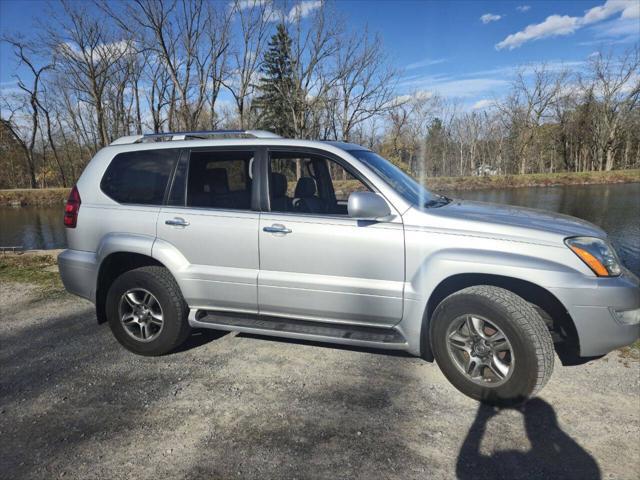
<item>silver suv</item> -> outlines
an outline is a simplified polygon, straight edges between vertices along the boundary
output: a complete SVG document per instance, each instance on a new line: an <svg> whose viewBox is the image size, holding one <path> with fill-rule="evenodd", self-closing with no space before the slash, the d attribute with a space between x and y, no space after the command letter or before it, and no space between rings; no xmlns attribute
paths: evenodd
<svg viewBox="0 0 640 480"><path fill-rule="evenodd" d="M68 291L95 302L98 322L107 321L117 340L126 348L141 355L163 355L180 345L194 328L207 328L405 351L436 362L453 385L470 397L497 405L519 402L541 390L552 373L555 347L561 358L595 357L636 340L640 331L640 291L638 278L624 268L601 228L575 218L535 210L449 199L431 192L372 151L354 144L283 139L264 131L219 131L157 134L120 138L94 156L69 196L64 218L69 248L59 255L60 273Z"/></svg>

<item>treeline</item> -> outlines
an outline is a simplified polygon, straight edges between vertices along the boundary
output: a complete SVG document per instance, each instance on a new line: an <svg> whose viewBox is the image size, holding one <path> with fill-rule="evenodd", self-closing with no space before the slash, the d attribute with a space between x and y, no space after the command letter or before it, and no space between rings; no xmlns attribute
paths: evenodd
<svg viewBox="0 0 640 480"><path fill-rule="evenodd" d="M637 47L619 56L600 54L591 55L580 69L574 71L554 65L523 66L516 74L504 97L485 102L482 109L465 109L454 101L448 101L437 96L415 94L388 113L388 123L382 136L373 138L370 145L415 175L440 176L605 171L640 167L640 57Z"/></svg>
<svg viewBox="0 0 640 480"><path fill-rule="evenodd" d="M339 3L306 0L294 4L265 0L206 1L202 0L131 0L125 3L96 0L89 2L62 1L53 5L35 39L9 34L2 40L10 44L21 66L15 89L4 91L1 100L0 145L0 188L70 186L94 152L120 136L165 131L265 128L294 138L337 139L368 145L416 176L424 176L607 170L640 167L639 55L637 47L620 56L596 54L578 72L545 65L525 67L515 75L510 91L475 110L459 102L422 91L400 96L396 87L403 73L385 56L380 36L353 29L337 10Z"/></svg>

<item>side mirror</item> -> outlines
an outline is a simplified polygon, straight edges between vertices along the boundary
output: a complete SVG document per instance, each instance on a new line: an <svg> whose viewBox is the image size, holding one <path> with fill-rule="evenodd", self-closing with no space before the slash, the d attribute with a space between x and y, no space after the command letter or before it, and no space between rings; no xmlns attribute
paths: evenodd
<svg viewBox="0 0 640 480"><path fill-rule="evenodd" d="M370 192L354 192L349 195L348 202L348 213L351 218L362 220L381 220L391 216L391 211L389 205L383 197L376 193Z"/></svg>

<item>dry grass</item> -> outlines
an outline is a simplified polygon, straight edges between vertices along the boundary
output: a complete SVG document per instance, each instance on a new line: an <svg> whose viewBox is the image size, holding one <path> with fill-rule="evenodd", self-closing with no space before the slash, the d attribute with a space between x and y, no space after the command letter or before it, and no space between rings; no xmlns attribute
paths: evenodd
<svg viewBox="0 0 640 480"><path fill-rule="evenodd" d="M48 188L46 189L22 189L0 190L0 206L47 206L60 205L64 204L70 192L70 188Z"/></svg>
<svg viewBox="0 0 640 480"><path fill-rule="evenodd" d="M621 170L606 172L581 172L575 173L571 172L536 174L477 177L478 176L460 177L439 177L427 178L425 182L428 188L438 191L461 190L530 187L564 185L579 185L625 183L640 182L640 170Z"/></svg>
<svg viewBox="0 0 640 480"><path fill-rule="evenodd" d="M48 252L40 251L39 252L15 253L6 253L0 254L0 282L8 282L25 283L37 285L41 296L50 298L54 295L61 294L65 291L56 267L57 263L57 251Z"/></svg>
<svg viewBox="0 0 640 480"><path fill-rule="evenodd" d="M626 360L630 359L633 360L640 360L640 339L628 346L620 348L619 351L620 357Z"/></svg>

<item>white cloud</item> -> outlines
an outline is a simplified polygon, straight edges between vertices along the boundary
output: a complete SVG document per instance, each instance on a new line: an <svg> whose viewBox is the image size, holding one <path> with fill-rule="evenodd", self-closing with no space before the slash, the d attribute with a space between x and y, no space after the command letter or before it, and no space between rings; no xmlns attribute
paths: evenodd
<svg viewBox="0 0 640 480"><path fill-rule="evenodd" d="M640 33L640 24L637 20L631 19L626 19L621 17L621 18L601 23L592 27L595 33L597 38L608 38L628 36L633 36L637 37Z"/></svg>
<svg viewBox="0 0 640 480"><path fill-rule="evenodd" d="M548 17L541 23L529 25L523 30L508 36L496 45L496 50L507 49L511 50L519 47L527 42L549 37L568 35L585 26L600 22L611 17L617 13L621 13L621 18L626 19L635 19L640 17L640 3L635 0L609 0L601 6L594 7L586 11L584 16L578 17L554 14Z"/></svg>
<svg viewBox="0 0 640 480"><path fill-rule="evenodd" d="M286 19L290 22L294 22L307 17L315 10L320 8L322 5L322 0L304 0L299 3L293 6L289 12Z"/></svg>
<svg viewBox="0 0 640 480"><path fill-rule="evenodd" d="M496 45L496 49L499 50L506 48L510 50L517 48L528 41L535 40L552 36L567 35L573 33L578 27L577 17L550 15L544 22L527 26L524 30L508 36Z"/></svg>
<svg viewBox="0 0 640 480"><path fill-rule="evenodd" d="M98 44L91 50L88 49L83 53L77 44L73 42L65 42L58 44L58 52L65 56L84 59L85 55L90 56L93 62L97 62L135 54L136 48L135 42L127 40L122 40L114 42Z"/></svg>
<svg viewBox="0 0 640 480"><path fill-rule="evenodd" d="M485 109L486 109L492 106L494 102L491 100L485 99L481 99L473 104L471 108L474 110Z"/></svg>
<svg viewBox="0 0 640 480"><path fill-rule="evenodd" d="M468 98L508 87L509 81L504 78L494 78L488 77L468 78L437 76L426 76L409 80L401 81L399 86L406 89L437 93L445 97Z"/></svg>
<svg viewBox="0 0 640 480"><path fill-rule="evenodd" d="M408 64L405 68L407 70L411 70L420 68L439 64L443 63L448 60L444 58L436 59L431 59L427 58L419 61Z"/></svg>
<svg viewBox="0 0 640 480"><path fill-rule="evenodd" d="M238 0L235 2L230 2L229 5L230 7L235 8L240 11L264 5L268 3L268 0Z"/></svg>
<svg viewBox="0 0 640 480"><path fill-rule="evenodd" d="M587 63L586 61L546 61L544 62L534 62L523 65L505 65L490 69L473 71L455 75L436 74L426 75L411 75L403 77L400 81L398 86L404 92L422 91L438 94L444 97L463 99L469 102L468 107L476 109L481 109L490 107L488 99L501 97L509 87L516 73L522 73L526 78L530 78L535 72L543 68L550 73L555 73L570 69L576 71L581 71ZM409 97L403 95L398 97L398 101Z"/></svg>
<svg viewBox="0 0 640 480"><path fill-rule="evenodd" d="M623 10L623 12L621 16L621 18L626 19L639 19L640 17L640 2L632 2L632 4Z"/></svg>
<svg viewBox="0 0 640 480"><path fill-rule="evenodd" d="M480 20L481 20L483 24L487 24L491 22L500 20L502 17L502 15L488 13L481 15Z"/></svg>
<svg viewBox="0 0 640 480"><path fill-rule="evenodd" d="M622 18L637 18L637 12L635 17L632 15L639 10L638 8L640 4L635 0L609 0L601 6L594 7L587 11L582 19L584 25L595 23L608 18L617 13L622 11Z"/></svg>
<svg viewBox="0 0 640 480"><path fill-rule="evenodd" d="M273 0L235 0L228 3L230 8L234 8L238 11L242 11L254 8L262 10L264 19L269 22L285 21L291 23L307 18L314 11L322 7L323 0L303 0L293 6L287 13L276 7Z"/></svg>
<svg viewBox="0 0 640 480"><path fill-rule="evenodd" d="M516 10L523 13L529 11L531 8L531 6L527 5L516 6Z"/></svg>
<svg viewBox="0 0 640 480"><path fill-rule="evenodd" d="M273 0L238 0L229 2L229 8L237 12L241 12L247 10L255 9L255 11L260 13L265 21L270 22L276 22L281 20L286 17L282 11L274 6Z"/></svg>
<svg viewBox="0 0 640 480"><path fill-rule="evenodd" d="M400 95L395 97L389 101L389 106L395 106L400 105L409 101L413 99L422 100L426 100L433 97L433 92L424 90L420 90L410 94Z"/></svg>

